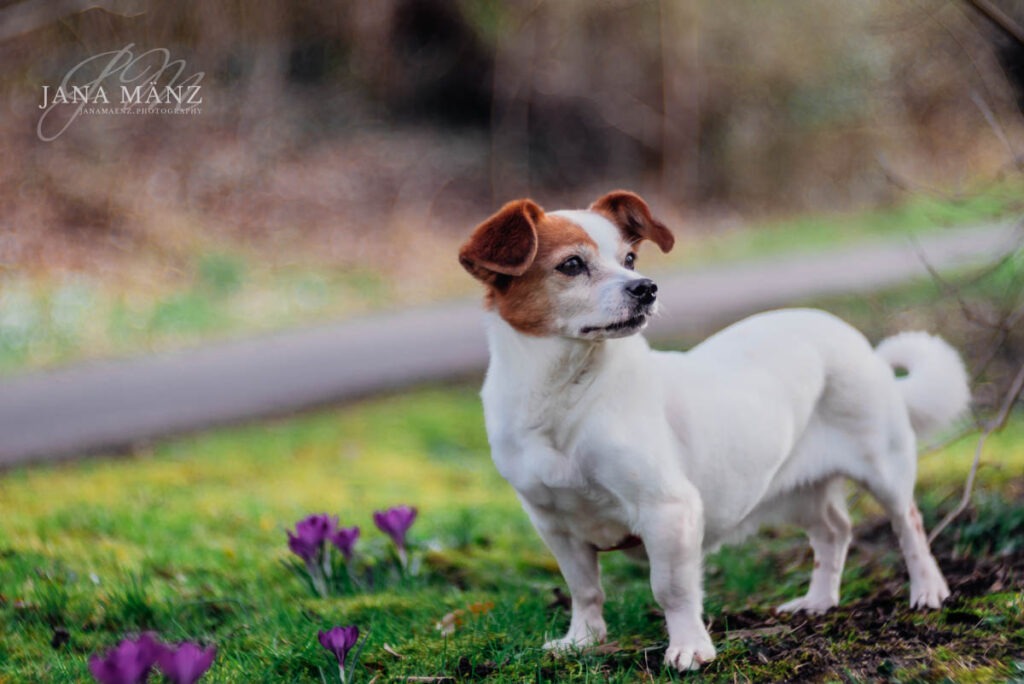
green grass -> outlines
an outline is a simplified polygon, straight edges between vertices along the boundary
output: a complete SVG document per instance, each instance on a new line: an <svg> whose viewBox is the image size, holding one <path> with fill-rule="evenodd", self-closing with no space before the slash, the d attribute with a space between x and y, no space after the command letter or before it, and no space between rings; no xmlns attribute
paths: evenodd
<svg viewBox="0 0 1024 684"><path fill-rule="evenodd" d="M0 473L0 682L88 681L87 655L114 646L122 636L153 628L169 641L192 639L218 644L219 653L208 682L332 681L336 671L316 640L316 631L337 624L359 624L365 635L355 681L392 681L411 676L500 681L624 681L681 679L659 668L666 633L649 590L646 569L613 554L603 558L611 647L557 660L539 650L543 640L564 631L568 617L551 590L563 586L555 564L531 528L511 489L490 464L476 388L424 389L326 412L168 441L126 456ZM901 564L891 539L875 540L874 507L865 498L856 511L871 539L854 547L844 580L844 610L817 621L773 618L768 609L801 593L811 570L806 543L790 530L724 550L708 559L706 607L720 657L701 674L681 678L701 681L845 680L972 681L1024 679L1024 609L1019 584L961 597L943 611L922 616L906 611ZM372 273L270 273L223 253L199 258L185 290L155 298L110 292L72 280L49 289L9 288L0 293L0 368L7 370L68 360L99 350L119 353L326 315L347 315L385 305L393 298L384 280ZM362 549L381 555L388 542L370 523L371 511L398 503L414 504L422 511L412 533L426 557L421 575L367 594L318 599L281 563L289 558L283 530L308 513L327 511L363 528ZM986 448L979 480L979 509L944 535L944 549L980 559L985 576L1020 543L1023 514L1024 417L1018 415ZM954 324L958 303L924 283L898 290L826 302L875 338L912 325L943 329L961 347L970 336ZM952 505L973 455L974 440L969 437L921 460L920 496L929 524ZM714 258L734 258L850 238L822 237L821 223L810 221L742 237ZM1024 269L1019 257L966 291L966 296L1020 306ZM880 214L863 228L843 227L842 235L875 235L899 227L932 225L936 208L907 208L902 216ZM434 625L456 609L466 613L454 636L443 638ZM984 204L951 215L950 222L970 221L1002 211Z"/></svg>
<svg viewBox="0 0 1024 684"><path fill-rule="evenodd" d="M808 253L881 238L899 239L956 226L966 226L1018 215L1024 210L1019 184L1011 183L957 199L948 199L927 195L912 196L896 206L861 213L799 216L791 219L757 222L749 227L701 237L689 244L684 240L668 258L669 264L690 266L747 259L782 253Z"/></svg>
<svg viewBox="0 0 1024 684"><path fill-rule="evenodd" d="M473 388L423 389L337 410L170 441L135 455L8 472L0 482L0 682L87 681L87 655L113 646L122 636L153 628L168 640L196 639L217 644L219 652L208 682L332 681L336 671L316 640L316 631L337 624L358 624L367 636L355 674L359 682L399 680L407 676L447 676L462 680L523 681L634 681L649 676L672 679L659 665L666 634L647 585L646 569L612 553L603 558L611 648L556 660L539 649L545 635L556 635L568 625L565 609L553 606L553 588L563 586L555 565L530 526L512 492L490 464L479 401ZM753 609L757 626L771 619L766 609L801 592L810 569L803 539L788 532L722 551L708 561L707 607L721 656L700 678L710 681L765 681L796 675L800 658L761 660L757 654L791 636L767 634L727 640L731 626ZM422 575L373 594L317 599L280 562L289 557L283 530L307 513L327 511L363 528L362 548L383 551L387 541L370 524L371 511L398 503L417 504L421 512L412 534L427 556ZM987 623L953 635L965 643L1003 633L1024 640L1021 600L1006 593L958 603L955 610L979 612ZM867 600L883 582L902 586L902 574L890 541L878 552L855 552L847 572L845 602ZM1018 418L986 449L994 462L979 473L981 490L1005 490L1024 469L1024 419ZM979 667L1006 678L1015 666L1010 658L964 647L950 661L933 651L921 662L894 663L894 671L953 677ZM920 484L931 505L948 500L964 474L973 444L968 438L925 460ZM866 643L825 621L829 657L855 659ZM895 623L945 629L941 613L921 617L896 607ZM443 637L434 626L446 613L466 610L465 620L452 637ZM972 538L994 534L981 515ZM57 628L67 629L68 643L51 647ZM782 629L801 630L800 621L781 621ZM900 607L907 598L903 587L894 600ZM475 604L494 605L476 613L467 609Z"/></svg>
<svg viewBox="0 0 1024 684"><path fill-rule="evenodd" d="M163 283L158 276L147 287L127 286L101 276L0 273L0 375L27 369L53 367L85 358L116 357L177 348L219 337L257 333L345 318L418 301L478 293L477 283L459 273L452 257L458 246L454 241L450 249L424 259L442 259L442 264L428 264L416 276L422 286L411 289L400 282L407 275L388 272L389 263L367 263L359 268L264 264L259 253L224 246L178 258L164 269L178 274ZM783 221L752 219L746 228L709 233L679 230L679 246L668 257L653 256L644 266L655 271L707 265L781 253L810 252L886 236L895 237L1019 214L1022 208L1019 184L992 188L965 199L942 200L925 196L912 197L895 207L857 214L801 217Z"/></svg>

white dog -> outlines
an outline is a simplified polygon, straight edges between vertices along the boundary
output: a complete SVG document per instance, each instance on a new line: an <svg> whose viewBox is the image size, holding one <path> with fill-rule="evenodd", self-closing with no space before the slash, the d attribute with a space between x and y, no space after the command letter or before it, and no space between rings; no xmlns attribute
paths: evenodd
<svg viewBox="0 0 1024 684"><path fill-rule="evenodd" d="M606 635L597 552L642 544L649 560L653 595L665 612L669 637L666 664L683 671L714 659L715 651L702 619L702 555L724 542L737 540L767 522L792 522L806 529L815 556L808 594L779 607L780 611L824 612L838 604L841 574L851 534L842 482L847 479L860 483L882 504L895 530L909 571L911 607L938 608L950 592L930 551L914 497L917 436L948 424L970 401L966 375L958 354L942 340L923 333L906 333L883 341L875 351L858 331L825 311L783 310L756 315L727 328L686 353L652 351L639 333L655 311L657 286L634 271L637 242L649 239L667 253L675 239L637 195L619 190L600 198L588 210L545 212L531 200L512 201L478 227L459 253L462 265L486 286L490 363L482 392L488 436L497 470L512 484L532 522L556 558L572 595L572 615L568 634L545 645L560 650L601 641ZM895 367L907 369L907 377L896 379Z"/></svg>

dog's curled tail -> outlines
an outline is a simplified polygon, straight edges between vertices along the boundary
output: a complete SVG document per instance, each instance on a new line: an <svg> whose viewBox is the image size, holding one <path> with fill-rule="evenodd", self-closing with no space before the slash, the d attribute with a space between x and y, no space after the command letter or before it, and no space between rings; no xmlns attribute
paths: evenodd
<svg viewBox="0 0 1024 684"><path fill-rule="evenodd" d="M897 384L905 401L913 428L919 438L930 435L948 426L966 410L971 399L967 373L958 352L941 338L924 332L905 332L883 340L876 348L876 353L897 372ZM900 378L900 369L907 373Z"/></svg>

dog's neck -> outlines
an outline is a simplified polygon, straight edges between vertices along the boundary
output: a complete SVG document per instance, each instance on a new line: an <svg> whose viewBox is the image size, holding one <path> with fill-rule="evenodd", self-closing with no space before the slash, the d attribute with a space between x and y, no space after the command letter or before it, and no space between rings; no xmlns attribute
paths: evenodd
<svg viewBox="0 0 1024 684"><path fill-rule="evenodd" d="M506 457L508 452L497 447L507 440L514 443L526 436L543 435L557 450L566 451L577 438L581 419L589 413L587 407L596 399L610 396L603 384L627 382L632 375L627 368L649 349L641 335L604 340L584 340L526 335L516 330L492 311L486 325L490 354L490 361L482 394L492 447Z"/></svg>
<svg viewBox="0 0 1024 684"><path fill-rule="evenodd" d="M577 386L588 384L595 366L599 365L607 353L608 340L582 340L559 337L541 337L525 334L516 330L499 316L491 313L487 325L487 333L490 355L490 365L489 374L497 374L516 379L514 384L528 391L536 391L543 388L544 393L558 394Z"/></svg>

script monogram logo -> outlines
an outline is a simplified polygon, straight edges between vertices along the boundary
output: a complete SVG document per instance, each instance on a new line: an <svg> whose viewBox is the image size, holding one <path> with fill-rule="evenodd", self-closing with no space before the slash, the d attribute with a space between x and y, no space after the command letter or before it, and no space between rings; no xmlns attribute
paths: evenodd
<svg viewBox="0 0 1024 684"><path fill-rule="evenodd" d="M59 85L54 90L48 85L42 86L41 114L37 124L37 136L44 142L54 141L82 114L96 113L115 114L198 114L203 101L201 87L204 71L185 75L186 64L184 60L171 58L170 50L158 48L134 54L135 44L130 44L119 50L102 53L83 60L67 71Z"/></svg>

